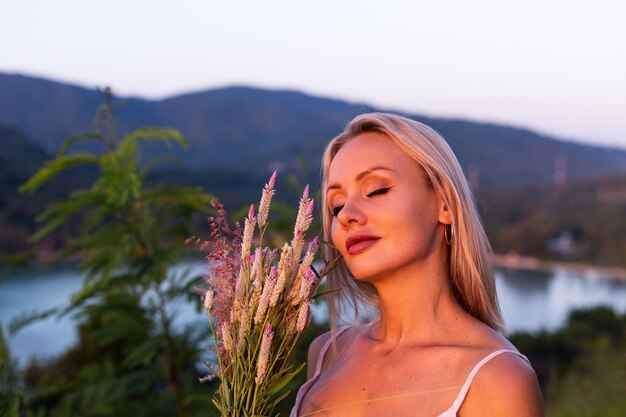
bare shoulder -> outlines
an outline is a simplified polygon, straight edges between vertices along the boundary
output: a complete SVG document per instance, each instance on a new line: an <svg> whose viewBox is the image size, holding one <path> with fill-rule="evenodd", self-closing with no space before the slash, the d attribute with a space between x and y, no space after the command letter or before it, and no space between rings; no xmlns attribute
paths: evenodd
<svg viewBox="0 0 626 417"><path fill-rule="evenodd" d="M310 379L314 374L317 367L317 362L320 356L320 352L323 347L331 337L331 332L329 331L315 338L309 347L307 361L307 379Z"/></svg>
<svg viewBox="0 0 626 417"><path fill-rule="evenodd" d="M338 356L354 337L356 333L355 328L351 326L346 328L339 329L336 331L334 343L330 346L327 352L321 352L325 345L329 343L333 336L331 331L326 332L314 339L309 348L307 362L307 376L309 380L313 376L318 365L319 359L323 360L322 368L322 372L334 363Z"/></svg>
<svg viewBox="0 0 626 417"><path fill-rule="evenodd" d="M495 357L485 364L476 375L461 409L459 415L463 417L481 416L522 417L539 417L544 416L542 395L538 383L536 375L529 363L519 356L511 353L504 353Z"/></svg>

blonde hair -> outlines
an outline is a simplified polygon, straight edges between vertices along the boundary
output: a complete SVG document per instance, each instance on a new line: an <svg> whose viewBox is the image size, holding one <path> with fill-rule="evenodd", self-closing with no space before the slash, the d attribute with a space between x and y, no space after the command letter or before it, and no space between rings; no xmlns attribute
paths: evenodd
<svg viewBox="0 0 626 417"><path fill-rule="evenodd" d="M455 156L448 144L435 130L419 122L397 115L382 113L361 114L349 122L344 131L332 140L325 149L322 164L322 204L324 240L331 242L331 218L327 205L325 193L331 162L342 146L360 134L374 132L384 135L392 140L409 156L419 164L436 193L443 199L450 213L454 230L448 259L450 283L453 295L464 310L493 329L503 331L504 327L499 309L491 260L492 251L480 221L469 185ZM341 291L329 294L329 315L333 335L336 328L339 315L347 307L352 307L355 317L355 324L359 323L359 304L376 308L379 299L372 283L355 280L342 259L338 267L329 274L328 283L331 290L340 287ZM340 256L336 249L328 245L324 249L327 260Z"/></svg>

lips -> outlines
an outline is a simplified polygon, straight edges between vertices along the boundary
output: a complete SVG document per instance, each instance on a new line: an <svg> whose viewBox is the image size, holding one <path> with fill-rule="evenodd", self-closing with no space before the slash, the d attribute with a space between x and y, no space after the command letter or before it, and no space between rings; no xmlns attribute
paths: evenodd
<svg viewBox="0 0 626 417"><path fill-rule="evenodd" d="M353 235L347 238L345 243L348 253L352 255L360 252L366 249L375 243L381 238L375 235L361 234L358 235Z"/></svg>

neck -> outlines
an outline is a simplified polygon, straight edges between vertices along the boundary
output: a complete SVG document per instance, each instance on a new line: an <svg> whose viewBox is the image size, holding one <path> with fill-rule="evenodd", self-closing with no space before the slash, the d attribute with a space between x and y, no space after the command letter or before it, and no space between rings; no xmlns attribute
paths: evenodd
<svg viewBox="0 0 626 417"><path fill-rule="evenodd" d="M390 346L395 346L407 343L429 344L434 343L442 332L448 331L449 325L457 321L464 312L455 300L450 286L448 269L444 262L427 262L420 265L412 265L403 270L394 272L381 279L372 281L378 292L380 319L371 332L372 337ZM437 256L433 259L443 259Z"/></svg>

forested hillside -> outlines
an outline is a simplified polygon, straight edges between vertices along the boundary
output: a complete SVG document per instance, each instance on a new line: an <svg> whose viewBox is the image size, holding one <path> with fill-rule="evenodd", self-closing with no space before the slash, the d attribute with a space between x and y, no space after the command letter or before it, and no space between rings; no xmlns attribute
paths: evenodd
<svg viewBox="0 0 626 417"><path fill-rule="evenodd" d="M327 141L341 131L347 120L362 112L377 110L367 105L311 96L294 91L275 91L244 87L230 87L186 94L161 100L145 100L137 98L123 98L123 105L118 108L121 132L147 125L169 126L177 129L189 140L192 152L173 150L191 170L215 169L239 172L264 179L275 167L285 170L296 169L298 158L303 158L311 172L311 178L316 177L322 150ZM464 168L471 173L473 181L482 187L547 182L552 182L556 171L562 171L568 179L574 179L626 172L626 150L610 149L563 141L524 129L492 124L409 115L434 127L449 141ZM20 129L49 152L56 152L66 136L91 130L94 112L101 99L96 90L20 75L0 74L0 122ZM147 156L162 152L164 147L155 144L144 149Z"/></svg>
<svg viewBox="0 0 626 417"><path fill-rule="evenodd" d="M564 184L560 186L546 185L534 185L479 193L479 201L488 235L496 251L503 253L513 252L518 254L556 260L586 262L602 265L626 266L626 176L583 180Z"/></svg>

